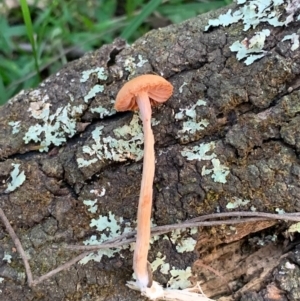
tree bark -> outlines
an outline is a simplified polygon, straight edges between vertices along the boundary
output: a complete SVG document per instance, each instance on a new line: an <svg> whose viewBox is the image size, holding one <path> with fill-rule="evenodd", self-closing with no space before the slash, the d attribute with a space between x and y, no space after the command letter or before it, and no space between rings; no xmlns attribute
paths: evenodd
<svg viewBox="0 0 300 301"><path fill-rule="evenodd" d="M227 12L228 8L212 13L206 14L179 24L149 32L130 46L120 39L67 65L59 72L51 76L35 89L21 92L0 109L0 205L18 236L27 255L34 277L40 276L80 254L63 248L65 244L81 244L92 236L121 234L125 227L135 228L137 205L142 170L143 140L141 133L141 124L133 113L116 113L113 109L114 100L121 86L129 79L140 74L151 73L162 75L174 85L174 93L170 100L153 111L153 128L155 140L156 164L152 218L156 225L175 224L188 219L215 212L245 211L270 212L298 212L300 207L300 117L300 94L299 90L300 56L299 49L291 50L291 43L281 39L297 31L300 22L291 22L285 27L274 27L266 23L244 32L242 22L225 27L215 27L203 32L209 20ZM187 230L179 235L197 239L195 250L181 253L176 249L181 240L172 241L172 233L161 236L152 243L149 255L150 263L159 257L159 251L171 268L167 274L158 269L154 273L154 279L165 285L170 280L172 267L182 270L192 267L194 281L200 281L204 294L216 300L300 300L300 250L297 234L285 232L291 223L276 221L259 221L230 226L200 227L196 235ZM132 275L132 251L124 248L115 252L112 257L104 255L99 262L78 263L31 288L27 286L24 265L3 225L0 225L0 299L5 301L24 300L145 300L139 293L128 289L125 285ZM229 47L237 40L249 39L263 29L271 30L264 47L265 56L249 65L237 60L236 55ZM19 171L24 171L26 179L19 187L11 176L13 164L20 164ZM108 229L115 219L121 230ZM16 184L16 189L8 192L8 183ZM100 215L108 227L96 223ZM88 201L96 202L94 208Z"/></svg>

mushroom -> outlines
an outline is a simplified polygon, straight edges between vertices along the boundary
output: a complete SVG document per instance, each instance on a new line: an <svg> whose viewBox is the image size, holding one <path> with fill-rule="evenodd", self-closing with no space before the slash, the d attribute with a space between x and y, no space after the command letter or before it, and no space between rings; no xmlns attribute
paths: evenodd
<svg viewBox="0 0 300 301"><path fill-rule="evenodd" d="M143 75L133 79L126 83L118 93L115 104L115 110L120 111L135 110L139 109L141 118L143 123L144 137L144 149L143 170L139 201L137 219L137 234L133 262L133 267L136 278L136 282L127 281L127 286L132 289L141 291L142 294L152 300L163 299L163 300L194 301L214 301L201 294L195 293L195 288L199 289L198 285L195 287L182 290L164 288L157 282L152 280L152 273L150 264L147 260L150 238L150 223L152 203L153 183L155 168L154 143L153 133L151 127L151 105L157 105L166 101L172 95L173 87L170 83L160 76L154 75Z"/></svg>
<svg viewBox="0 0 300 301"><path fill-rule="evenodd" d="M144 147L143 170L137 216L137 234L133 260L133 267L137 282L137 286L142 292L152 287L152 273L150 265L147 260L150 238L150 225L152 204L153 182L155 169L154 138L151 126L151 116L152 112L151 105L157 105L166 101L172 95L173 87L170 83L160 76L147 74L136 77L125 84L118 93L115 104L116 111L140 110L140 116L143 124L144 138Z"/></svg>

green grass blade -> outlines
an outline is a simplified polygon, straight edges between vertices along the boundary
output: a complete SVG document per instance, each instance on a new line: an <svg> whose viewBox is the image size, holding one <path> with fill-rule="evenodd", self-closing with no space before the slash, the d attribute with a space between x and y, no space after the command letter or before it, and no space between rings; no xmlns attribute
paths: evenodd
<svg viewBox="0 0 300 301"><path fill-rule="evenodd" d="M30 41L31 47L32 47L35 64L35 67L38 74L39 76L39 71L38 60L37 56L36 45L34 37L34 33L32 23L31 17L28 5L26 0L20 0L20 1L22 12L23 17L27 32L28 37Z"/></svg>
<svg viewBox="0 0 300 301"><path fill-rule="evenodd" d="M137 29L152 12L161 4L162 0L151 0L145 5L140 13L140 14L133 18L131 22L125 27L120 36L125 39L128 40Z"/></svg>
<svg viewBox="0 0 300 301"><path fill-rule="evenodd" d="M1 77L0 78L0 106L2 105L6 102L7 98L5 87L3 81Z"/></svg>

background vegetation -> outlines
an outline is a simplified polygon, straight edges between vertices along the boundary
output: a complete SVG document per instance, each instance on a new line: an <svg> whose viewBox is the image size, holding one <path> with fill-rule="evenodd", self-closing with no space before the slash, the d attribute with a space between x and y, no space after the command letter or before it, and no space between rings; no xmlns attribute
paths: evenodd
<svg viewBox="0 0 300 301"><path fill-rule="evenodd" d="M229 4L233 0L200 0L196 1L172 0L167 1L159 0L66 0L2 0L0 4L0 106L22 89L37 86L39 82L58 70L66 63L81 56L86 52L97 48L106 43L110 43L115 37L122 37L130 43L145 33L152 29L165 26L174 23L178 23L197 15Z"/></svg>

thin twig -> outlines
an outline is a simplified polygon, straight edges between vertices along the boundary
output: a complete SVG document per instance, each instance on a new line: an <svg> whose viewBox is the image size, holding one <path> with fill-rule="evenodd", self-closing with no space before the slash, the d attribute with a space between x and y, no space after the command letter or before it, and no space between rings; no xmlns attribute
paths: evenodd
<svg viewBox="0 0 300 301"><path fill-rule="evenodd" d="M279 219L296 221L300 221L300 214L295 213L293 214L280 214L282 215L254 212L232 212L228 213L216 213L198 217L184 222L179 224L154 227L151 232L151 236L159 235L170 232L176 229L180 229L196 227L201 226L208 226L228 224L235 224L249 222L253 222L262 221L268 219ZM135 237L136 231L131 231L133 232L123 234L117 237L107 241L102 244L94 246L67 246L64 248L75 250L85 250L85 252L81 254L64 264L60 266L46 274L40 277L34 281L33 286L53 276L59 272L66 269L70 268L74 264L92 252L100 249L109 248L114 248L131 243L135 241ZM233 219L218 221L206 221L204 220L215 218L231 217L233 216L241 216L245 217L249 216L255 218Z"/></svg>
<svg viewBox="0 0 300 301"><path fill-rule="evenodd" d="M22 259L24 264L28 282L29 287L33 286L32 285L33 279L31 270L27 257L19 239L18 238L14 230L10 224L2 209L0 207L0 218L6 228L6 229L13 241L18 252Z"/></svg>
<svg viewBox="0 0 300 301"><path fill-rule="evenodd" d="M242 217L259 217L263 218L281 220L296 221L300 221L300 213L292 213L276 214L260 212L252 212L240 211L238 212L232 212L216 213L205 215L188 220L187 222L190 222L204 220L215 218L232 217L237 217L235 216Z"/></svg>
<svg viewBox="0 0 300 301"><path fill-rule="evenodd" d="M151 237L164 234L170 232L174 230L181 229L198 227L203 226L212 226L228 224L236 224L250 222L264 221L266 219L260 218L250 218L246 219L233 219L221 221L206 221L208 222L203 221L188 223L185 222L180 224L160 226L152 228L151 233ZM85 245L87 246L79 245L67 245L63 247L66 249L86 251L88 250L93 251L101 249L114 248L129 244L130 243L135 242L135 238L127 238L136 235L136 231L132 231L127 233L126 234L107 241L101 244L95 245Z"/></svg>
<svg viewBox="0 0 300 301"><path fill-rule="evenodd" d="M178 224L174 224L155 227L151 229L151 236L161 235L178 229L190 228L204 226L212 226L221 225L236 224L241 223L262 221L268 219L295 221L300 222L300 213L276 214L265 213L259 212L227 212L225 213L215 213L202 216L188 220ZM130 237L135 237L136 231L132 231L121 235L98 245L90 245L86 246L78 245L70 245L63 247L67 249L86 251L89 250L91 251L108 248L115 248L136 241ZM251 217L253 218L233 219L224 220L216 221L205 221L205 220L214 218L235 217L233 216L244 217Z"/></svg>
<svg viewBox="0 0 300 301"><path fill-rule="evenodd" d="M300 222L300 213L279 214L274 214L255 212L231 212L229 213L216 213L202 216L188 220L179 224L175 224L155 227L151 229L151 236L159 235L170 232L176 229L192 228L202 226L211 226L229 224L236 224L241 223L262 221L268 219L287 220ZM5 226L9 234L13 240L18 251L23 260L28 280L28 286L34 286L51 277L61 271L69 268L77 262L92 252L100 249L121 247L122 246L134 242L135 240L136 231L126 233L107 241L99 245L89 246L78 246L74 245L63 247L72 250L85 250L85 252L72 259L64 264L34 280L33 281L31 270L25 253L19 240L4 213L0 207L0 218ZM245 217L241 219L241 218L213 221L206 221L206 220L215 218L234 217L234 216ZM244 218L249 217L251 218Z"/></svg>
<svg viewBox="0 0 300 301"><path fill-rule="evenodd" d="M41 276L32 282L32 286L34 286L51 277L61 271L69 268L77 262L92 252L85 252L81 254L60 266L53 270Z"/></svg>

